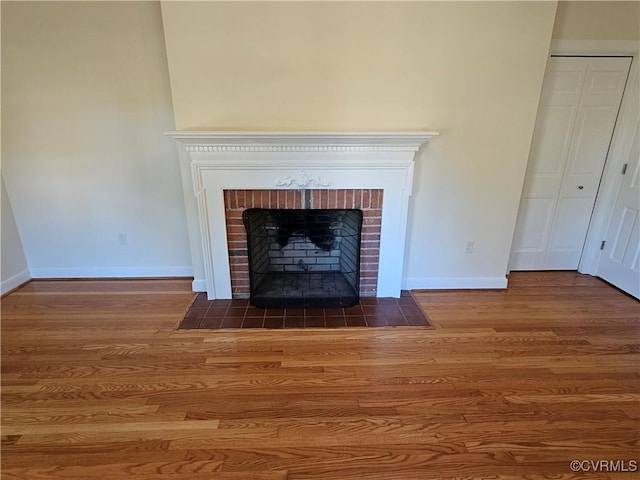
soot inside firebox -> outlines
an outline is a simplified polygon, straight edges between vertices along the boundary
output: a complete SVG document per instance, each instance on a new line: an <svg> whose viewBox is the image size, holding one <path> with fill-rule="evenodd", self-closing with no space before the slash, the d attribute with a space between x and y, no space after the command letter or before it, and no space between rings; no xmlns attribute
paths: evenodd
<svg viewBox="0 0 640 480"><path fill-rule="evenodd" d="M250 279L250 300L253 305L261 307L348 307L356 304L359 298L360 249L363 211L355 209L270 209L252 208L244 211L243 220L247 233Z"/></svg>

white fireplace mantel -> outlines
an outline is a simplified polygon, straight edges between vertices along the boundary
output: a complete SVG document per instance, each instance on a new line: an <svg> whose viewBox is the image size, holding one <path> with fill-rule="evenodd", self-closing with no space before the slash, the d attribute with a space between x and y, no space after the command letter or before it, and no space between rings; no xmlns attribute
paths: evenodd
<svg viewBox="0 0 640 480"><path fill-rule="evenodd" d="M178 131L166 133L182 144L182 156L189 160L193 190L197 203L197 229L200 242L192 240L192 249L202 249L191 254L194 262L201 258L202 268L194 264L194 272L203 271L204 279L194 278L195 291L207 290L209 299L226 299L232 296L225 223L224 190L231 189L245 190L318 188L323 189L384 189L377 293L378 297L396 297L400 296L409 197L412 191L414 158L416 153L437 132L288 132L284 133L262 132Z"/></svg>

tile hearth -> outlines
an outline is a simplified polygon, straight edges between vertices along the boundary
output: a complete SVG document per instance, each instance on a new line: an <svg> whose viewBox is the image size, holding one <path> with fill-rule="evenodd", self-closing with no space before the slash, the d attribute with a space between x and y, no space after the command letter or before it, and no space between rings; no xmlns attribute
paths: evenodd
<svg viewBox="0 0 640 480"><path fill-rule="evenodd" d="M403 291L401 298L386 298L362 297L356 306L345 308L281 308L265 309L251 306L248 299L214 300L207 300L205 293L199 293L177 329L223 329L256 328L278 329L287 328L316 328L412 326L430 327L427 319L408 291Z"/></svg>

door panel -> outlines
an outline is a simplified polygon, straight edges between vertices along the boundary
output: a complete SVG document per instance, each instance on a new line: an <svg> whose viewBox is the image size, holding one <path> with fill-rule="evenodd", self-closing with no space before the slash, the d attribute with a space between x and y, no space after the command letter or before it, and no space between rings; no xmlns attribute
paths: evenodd
<svg viewBox="0 0 640 480"><path fill-rule="evenodd" d="M621 219L614 237L612 245L610 258L614 261L619 263L623 263L625 256L630 252L629 247L632 243L633 230L637 222L638 214L638 209L630 208L628 206L624 206L622 212Z"/></svg>
<svg viewBox="0 0 640 480"><path fill-rule="evenodd" d="M547 106L543 111L544 118L540 125L540 137L545 138L546 141L540 142L533 149L532 154L536 161L533 164L532 173L536 175L550 175L554 176L562 173L561 168L563 158L568 150L573 120L575 116L576 108L571 106Z"/></svg>
<svg viewBox="0 0 640 480"><path fill-rule="evenodd" d="M594 204L630 65L630 58L560 58L550 58L545 78L514 240L510 264L511 270L577 269L580 259Z"/></svg>
<svg viewBox="0 0 640 480"><path fill-rule="evenodd" d="M606 236L605 245L598 266L597 275L601 277L637 298L640 298L640 155L640 125L638 125L628 159L627 172L623 179Z"/></svg>
<svg viewBox="0 0 640 480"><path fill-rule="evenodd" d="M626 81L626 76L622 77L618 74L622 70L628 70L630 59L625 57L617 58L606 57L602 58L594 57L589 60L590 65L584 93L588 95L612 95L616 96L624 89Z"/></svg>
<svg viewBox="0 0 640 480"><path fill-rule="evenodd" d="M609 142L602 139L607 136L610 140L618 109L619 102L617 106L583 106L578 119L574 142L575 147L570 154L570 160L567 175L592 175L601 176L603 162L602 158L606 158Z"/></svg>
<svg viewBox="0 0 640 480"><path fill-rule="evenodd" d="M585 235L589 225L590 215L584 215L584 212L590 209L594 202L589 198L576 198L566 197L559 200L556 215L556 223L554 233L550 240L545 261L547 265L554 265L554 269L564 269L571 270L576 269L581 255ZM581 232L585 232L581 235L576 235L576 231Z"/></svg>

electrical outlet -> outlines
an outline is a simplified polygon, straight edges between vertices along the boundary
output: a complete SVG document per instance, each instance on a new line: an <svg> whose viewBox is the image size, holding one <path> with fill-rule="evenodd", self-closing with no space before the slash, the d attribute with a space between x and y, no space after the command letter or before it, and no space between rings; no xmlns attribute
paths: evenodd
<svg viewBox="0 0 640 480"><path fill-rule="evenodd" d="M469 254L473 253L474 249L474 241L472 240L467 240L465 244L465 248L464 252L467 254Z"/></svg>
<svg viewBox="0 0 640 480"><path fill-rule="evenodd" d="M128 243L128 238L126 233L122 233L118 234L118 244L123 245L127 245Z"/></svg>

